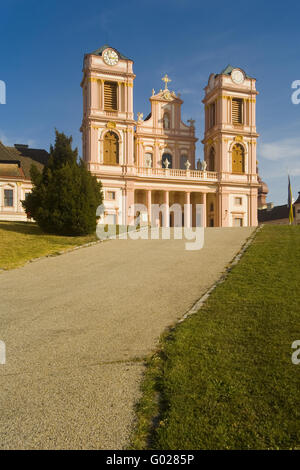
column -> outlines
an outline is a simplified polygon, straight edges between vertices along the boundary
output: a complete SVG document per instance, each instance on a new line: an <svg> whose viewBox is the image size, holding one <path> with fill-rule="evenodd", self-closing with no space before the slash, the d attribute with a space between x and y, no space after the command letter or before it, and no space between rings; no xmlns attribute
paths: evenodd
<svg viewBox="0 0 300 470"><path fill-rule="evenodd" d="M134 187L132 186L127 186L126 191L126 224L129 225L133 225L134 223Z"/></svg>
<svg viewBox="0 0 300 470"><path fill-rule="evenodd" d="M207 225L207 207L206 209L207 204L206 197L206 193L202 193L202 197L203 211L203 227L206 227Z"/></svg>
<svg viewBox="0 0 300 470"><path fill-rule="evenodd" d="M191 209L190 196L190 192L186 191L188 192L185 192L185 200L184 219L184 226L188 228L192 227L191 226Z"/></svg>
<svg viewBox="0 0 300 470"><path fill-rule="evenodd" d="M99 97L100 101L99 106L101 111L102 110L103 112L104 108L104 80L102 79L99 80L100 86Z"/></svg>
<svg viewBox="0 0 300 470"><path fill-rule="evenodd" d="M217 194L217 221L218 227L222 227L222 195L219 191Z"/></svg>
<svg viewBox="0 0 300 470"><path fill-rule="evenodd" d="M164 194L164 205L165 205L164 209L163 226L164 227L169 227L170 223L170 219L169 202L169 191L165 191Z"/></svg>
<svg viewBox="0 0 300 470"><path fill-rule="evenodd" d="M148 225L152 226L152 212L151 208L152 204L152 192L151 190L147 190L147 201L148 219Z"/></svg>

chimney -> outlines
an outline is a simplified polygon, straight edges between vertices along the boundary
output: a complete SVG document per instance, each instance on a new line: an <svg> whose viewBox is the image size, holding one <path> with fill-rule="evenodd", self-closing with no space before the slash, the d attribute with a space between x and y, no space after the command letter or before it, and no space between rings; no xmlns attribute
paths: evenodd
<svg viewBox="0 0 300 470"><path fill-rule="evenodd" d="M24 144L14 144L14 147L17 149L21 149L28 148L28 145Z"/></svg>

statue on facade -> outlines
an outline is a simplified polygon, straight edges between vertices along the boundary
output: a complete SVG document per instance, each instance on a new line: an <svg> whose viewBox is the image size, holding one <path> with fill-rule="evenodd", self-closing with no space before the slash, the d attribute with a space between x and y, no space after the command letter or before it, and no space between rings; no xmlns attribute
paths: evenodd
<svg viewBox="0 0 300 470"><path fill-rule="evenodd" d="M201 163L201 169L202 171L206 171L207 167L207 163L204 159Z"/></svg>
<svg viewBox="0 0 300 470"><path fill-rule="evenodd" d="M147 168L151 168L152 166L152 158L151 154L146 154L146 166Z"/></svg>
<svg viewBox="0 0 300 470"><path fill-rule="evenodd" d="M186 162L184 164L186 168L187 172L190 168L191 164L188 159L187 161L186 159Z"/></svg>

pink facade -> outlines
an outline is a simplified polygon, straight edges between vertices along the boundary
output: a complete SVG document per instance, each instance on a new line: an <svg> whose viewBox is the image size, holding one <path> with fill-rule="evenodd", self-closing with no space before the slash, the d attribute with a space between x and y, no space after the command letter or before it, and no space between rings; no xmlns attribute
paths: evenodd
<svg viewBox="0 0 300 470"><path fill-rule="evenodd" d="M229 66L219 74L211 74L205 93L204 101L205 106L204 161L195 163L195 129L193 119L184 124L181 119L181 107L183 103L179 94L169 90L169 80L167 76L163 77L164 84L161 90L150 97L151 111L146 118L141 112L134 120L133 107L133 91L134 83L133 62L109 46L104 46L91 54L87 54L84 59L84 76L81 84L83 91L83 119L81 128L83 139L83 157L90 171L103 182L105 211L108 223L133 224L133 215L128 208L134 204L143 204L146 208L146 214L142 214L142 222L154 225L174 225L174 214L168 210L174 204L191 204L191 212L184 217L185 226L195 225L195 204L204 204L204 226L257 226L257 193L259 185L257 178L255 108L256 96L255 79L249 77L241 70ZM154 217L151 211L152 204L164 204L165 217Z"/></svg>

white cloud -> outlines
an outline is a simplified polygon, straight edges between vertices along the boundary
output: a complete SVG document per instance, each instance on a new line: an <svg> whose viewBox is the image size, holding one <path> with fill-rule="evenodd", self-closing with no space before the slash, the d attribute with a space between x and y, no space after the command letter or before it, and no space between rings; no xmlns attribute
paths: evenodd
<svg viewBox="0 0 300 470"><path fill-rule="evenodd" d="M8 138L4 132L0 129L0 141L6 146L10 146L10 147L14 146L15 143L23 144L27 145L32 148L35 148L36 142L35 140L31 139L27 139L23 137L18 137Z"/></svg>
<svg viewBox="0 0 300 470"><path fill-rule="evenodd" d="M0 130L0 141L6 146L10 146L11 144L6 135Z"/></svg>
<svg viewBox="0 0 300 470"><path fill-rule="evenodd" d="M294 138L289 138L283 139L269 143L261 143L259 146L259 155L264 158L268 160L276 161L283 160L287 160L295 158L300 158L300 138L296 137Z"/></svg>

